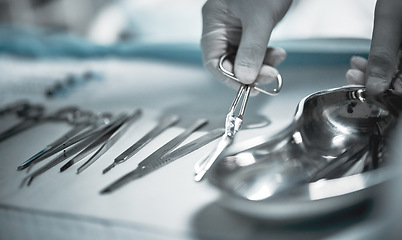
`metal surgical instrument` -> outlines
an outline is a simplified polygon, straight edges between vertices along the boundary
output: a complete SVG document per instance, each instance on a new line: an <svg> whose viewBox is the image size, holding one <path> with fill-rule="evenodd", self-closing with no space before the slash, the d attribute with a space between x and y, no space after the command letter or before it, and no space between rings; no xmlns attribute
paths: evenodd
<svg viewBox="0 0 402 240"><path fill-rule="evenodd" d="M224 134L224 130L222 129L216 129L192 141L173 151L165 155L161 158L160 157L159 161L151 162L147 165L148 167L145 166L141 169L147 168L151 168L156 169L167 164L188 154L202 147L212 141L220 137Z"/></svg>
<svg viewBox="0 0 402 240"><path fill-rule="evenodd" d="M102 152L97 152L96 159L105 152L105 150L109 149L114 142L120 137L122 132L126 130L125 124L129 124L137 118L138 114L136 111L135 113L129 116L124 114L116 118L115 120L95 131L95 133L89 135L72 146L65 150L55 158L37 170L30 174L23 180L23 185L27 179L29 186L34 178L38 176L62 162L79 153L85 149L90 145L99 139L102 138L105 143L102 149ZM109 144L107 142L110 140Z"/></svg>
<svg viewBox="0 0 402 240"><path fill-rule="evenodd" d="M277 79L278 84L276 89L270 90L265 90L259 87L254 84L249 85L241 84L239 88L236 96L232 104L226 117L225 124L225 134L221 138L216 147L206 158L196 163L195 168L195 174L194 181L201 181L207 172L225 149L232 144L235 135L240 129L242 125L244 113L250 93L251 89L252 88L265 94L271 95L275 95L279 93L281 89L282 85L282 80L281 75L278 74ZM235 74L227 70L223 67L223 63L230 54L224 54L220 59L218 66L218 68L223 74L231 79L241 83L234 75ZM236 117L235 115L235 111L238 105L241 98L243 98L239 113Z"/></svg>
<svg viewBox="0 0 402 240"><path fill-rule="evenodd" d="M113 163L103 170L104 174L111 170L113 167L126 161L130 158L140 150L148 143L153 139L160 134L169 127L174 125L175 124L179 121L179 117L176 115L173 115L169 116L165 116L160 123L144 136L121 154L117 157L115 158Z"/></svg>
<svg viewBox="0 0 402 240"><path fill-rule="evenodd" d="M137 178L146 174L149 170L158 168L163 165L162 162L165 161L167 165L167 163L173 161L179 157L184 156L182 150L180 150L176 157L168 159L162 160L166 156L176 147L186 139L193 132L207 124L207 120L203 119L200 119L193 124L183 132L179 135L161 147L142 161L141 161L136 169L130 172L122 177L112 184L101 191L101 193L108 193L113 191L131 181ZM199 147L206 144L205 142L211 141L211 135L209 135L207 141L204 141L203 144L197 143L199 144L190 143L194 147L189 149L189 146L182 146L189 154L195 147ZM218 137L216 131L213 135L214 139Z"/></svg>
<svg viewBox="0 0 402 240"><path fill-rule="evenodd" d="M78 135L70 140L65 144L70 144L75 141L77 142L81 139L87 138L91 138L94 140L89 144L84 146L85 148L73 158L68 162L60 168L60 172L63 172L76 163L80 161L89 154L106 141L110 135L114 133L124 122L127 117L126 115L122 115L115 119L111 124L103 126L96 128L90 132L85 132L79 136ZM137 111L132 119L134 121L141 113Z"/></svg>
<svg viewBox="0 0 402 240"><path fill-rule="evenodd" d="M65 134L50 144L49 144L37 153L31 157L19 166L17 170L22 170L47 158L71 145L72 144L66 144L66 142L85 130L86 129L93 130L92 126L97 126L100 122L104 123L105 119L110 117L106 115L97 115L92 113L88 111L82 111L78 109L73 109L76 111L74 119L71 120L75 126L69 131Z"/></svg>
<svg viewBox="0 0 402 240"><path fill-rule="evenodd" d="M121 136L127 131L128 127L142 115L142 111L141 110L137 110L132 114L125 119L124 120L121 125L117 126L117 128L113 131L112 135L110 135L102 145L95 153L95 154L82 165L77 169L77 174L80 173L86 169L91 165L101 156L114 145Z"/></svg>
<svg viewBox="0 0 402 240"><path fill-rule="evenodd" d="M23 185L27 179L28 181L28 185L31 185L30 184L34 178L38 176L52 168L58 164L80 152L82 150L95 141L99 138L99 135L111 128L122 121L122 118L126 116L122 116L120 117L108 124L100 128L93 134L89 135L78 142L77 142L67 149L65 150L56 157L46 164L32 173L27 176L23 181Z"/></svg>
<svg viewBox="0 0 402 240"><path fill-rule="evenodd" d="M41 105L23 105L23 108L17 112L18 115L24 118L24 120L23 121L0 133L0 142L5 140L12 136L21 132L33 126L39 122L43 117L44 113L44 107Z"/></svg>
<svg viewBox="0 0 402 240"><path fill-rule="evenodd" d="M0 134L0 142L12 136L38 124L47 121L64 121L71 124L77 123L77 119L82 115L82 111L79 110L79 108L72 106L65 107L54 113L49 115L44 114L45 110L44 106L40 105L27 105L29 106L18 112L19 115L25 118L25 120L12 127Z"/></svg>
<svg viewBox="0 0 402 240"><path fill-rule="evenodd" d="M0 109L0 117L1 117L5 115L16 113L19 114L19 112L23 111L29 107L30 105L28 101L24 100L22 100L12 103L9 104L1 108Z"/></svg>
<svg viewBox="0 0 402 240"><path fill-rule="evenodd" d="M86 128L88 126L80 125L79 126L71 130L65 134L61 137L50 144L49 144L37 153L21 164L17 169L18 170L22 170L46 158L43 157L45 156L52 150L59 146L72 137Z"/></svg>
<svg viewBox="0 0 402 240"><path fill-rule="evenodd" d="M206 159L202 159L202 162L197 163L199 167L196 168L196 174L194 179L197 181L200 181L219 156L226 148L232 144L234 137L241 127L244 113L247 102L250 92L250 86L245 85L241 85L229 111L226 117L225 126L225 132L218 143L216 147ZM242 105L239 114L236 118L234 115L234 111L235 111L239 101L244 93Z"/></svg>
<svg viewBox="0 0 402 240"><path fill-rule="evenodd" d="M267 90L262 88L258 86L258 83L254 83L250 85L253 89L267 95L277 95L281 90L283 83L282 77L279 73L276 77L277 83L277 87L271 90ZM242 84L240 80L236 77L235 76L233 72L231 72L224 68L224 61L233 55L232 51L223 55L220 59L218 65L218 70L225 76L241 84Z"/></svg>

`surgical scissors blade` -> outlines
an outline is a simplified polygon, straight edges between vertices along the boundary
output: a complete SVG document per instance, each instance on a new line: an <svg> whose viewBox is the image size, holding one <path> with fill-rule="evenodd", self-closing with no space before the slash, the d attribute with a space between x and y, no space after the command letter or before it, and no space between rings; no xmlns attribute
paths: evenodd
<svg viewBox="0 0 402 240"><path fill-rule="evenodd" d="M172 116L167 116L154 128L143 137L117 157L115 159L113 163L103 170L103 174L104 174L111 170L113 167L126 161L130 158L140 150L148 143L153 139L160 134L169 127L174 125L175 124L179 121L179 117L176 115L170 115Z"/></svg>

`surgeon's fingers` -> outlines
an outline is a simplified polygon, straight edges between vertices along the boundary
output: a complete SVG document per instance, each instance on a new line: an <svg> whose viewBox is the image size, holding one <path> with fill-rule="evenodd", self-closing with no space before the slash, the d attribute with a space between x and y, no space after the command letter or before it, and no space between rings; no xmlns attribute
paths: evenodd
<svg viewBox="0 0 402 240"><path fill-rule="evenodd" d="M276 80L279 73L277 69L268 65L263 65L261 68L261 69L257 78L257 83L262 84L266 84L272 82Z"/></svg>
<svg viewBox="0 0 402 240"><path fill-rule="evenodd" d="M268 48L267 48L263 62L263 64L269 65L274 67L278 65L285 60L287 55L286 51L282 48L277 47L277 48L270 47Z"/></svg>
<svg viewBox="0 0 402 240"><path fill-rule="evenodd" d="M204 65L209 64L211 60L215 61L226 52L231 41L235 41L229 38L235 38L239 39L241 34L241 24L239 20L232 16L228 12L227 5L225 1L219 1L207 1L204 5L202 9L202 16L203 26L202 31L201 44L202 56Z"/></svg>
<svg viewBox="0 0 402 240"><path fill-rule="evenodd" d="M351 84L360 85L364 85L364 80L365 74L364 72L357 69L349 69L346 74L346 78L349 83Z"/></svg>
<svg viewBox="0 0 402 240"><path fill-rule="evenodd" d="M286 52L284 49L280 48L275 48L269 47L266 51L262 66L256 80L256 82L262 84L266 84L277 80L279 74L278 70L274 67L280 64L286 57Z"/></svg>
<svg viewBox="0 0 402 240"><path fill-rule="evenodd" d="M393 88L397 94L402 96L402 80L401 75L398 75L395 79L393 84Z"/></svg>
<svg viewBox="0 0 402 240"><path fill-rule="evenodd" d="M249 19L243 23L243 31L239 46L236 57L235 64L235 75L245 84L251 84L256 80L261 68L265 56L266 50L271 33L275 23L268 16L266 19L262 19L255 17Z"/></svg>
<svg viewBox="0 0 402 240"><path fill-rule="evenodd" d="M397 56L401 42L402 30L402 14L400 13L402 10L402 1L398 0L389 0L385 1L377 1L375 15L373 34L367 69L365 78L367 91L372 94L378 94L388 89L395 74L398 67Z"/></svg>
<svg viewBox="0 0 402 240"><path fill-rule="evenodd" d="M236 89L241 84L239 84L223 75L218 69L219 60L222 55L226 54L230 45L238 45L241 33L241 24L239 20L229 13L227 6L226 1L219 1L207 1L204 5L202 11L203 21L203 25L201 42L202 56L204 67L216 78L223 82L230 87ZM233 64L228 64L226 60L224 65L229 71L233 71Z"/></svg>
<svg viewBox="0 0 402 240"><path fill-rule="evenodd" d="M352 69L356 69L361 71L364 72L365 72L367 67L368 61L367 59L360 56L353 56L352 58L351 56L350 62Z"/></svg>
<svg viewBox="0 0 402 240"><path fill-rule="evenodd" d="M255 0L251 1L230 1L239 3L232 10L240 17L242 25L242 33L235 61L235 74L244 84L249 84L255 81L257 77L264 60L267 46L274 27L283 17L289 8L292 1L290 0Z"/></svg>
<svg viewBox="0 0 402 240"><path fill-rule="evenodd" d="M351 84L360 85L364 85L365 79L365 73L367 66L368 61L364 58L359 56L352 56L350 60L351 69L348 70L346 74L346 78L348 83Z"/></svg>

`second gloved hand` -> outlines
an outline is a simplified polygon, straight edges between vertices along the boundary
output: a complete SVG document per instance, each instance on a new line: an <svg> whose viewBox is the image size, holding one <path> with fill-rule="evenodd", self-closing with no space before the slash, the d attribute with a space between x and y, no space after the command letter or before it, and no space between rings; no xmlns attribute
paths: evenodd
<svg viewBox="0 0 402 240"><path fill-rule="evenodd" d="M367 72L368 60L362 57L358 56L353 56L350 61L351 67L352 68L347 71L346 76L347 81L351 84L363 85L367 85ZM399 95L402 95L402 77L401 75L398 71L393 78L391 82L389 87L395 90L394 92Z"/></svg>
<svg viewBox="0 0 402 240"><path fill-rule="evenodd" d="M227 70L233 71L236 77L244 84L250 84L256 81L260 83L267 83L276 79L278 72L274 67L286 58L286 52L280 48L267 48L268 44L273 28L283 17L291 5L292 0L210 0L205 3L203 10L203 30L201 44L204 65L214 76L233 88L238 88L240 84L221 74L217 68L220 57L226 53L235 51L236 57L234 64L227 61L224 65ZM252 95L257 93L253 90Z"/></svg>
<svg viewBox="0 0 402 240"><path fill-rule="evenodd" d="M402 45L402 1L398 0L389 0L385 1L377 1L376 6L375 13L373 34L368 61L360 57L353 57L351 60L352 69L348 71L346 76L349 82L356 84L360 84L365 85L368 93L373 94L378 94L383 92L390 88L397 94L402 95L402 77L401 79L402 55L401 47Z"/></svg>

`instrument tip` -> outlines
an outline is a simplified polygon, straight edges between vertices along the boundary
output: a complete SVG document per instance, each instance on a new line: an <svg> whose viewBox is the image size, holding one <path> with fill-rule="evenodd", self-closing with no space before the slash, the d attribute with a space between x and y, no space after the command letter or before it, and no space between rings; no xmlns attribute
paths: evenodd
<svg viewBox="0 0 402 240"><path fill-rule="evenodd" d="M60 172L63 172L73 165L73 162L70 161L68 162L60 168Z"/></svg>
<svg viewBox="0 0 402 240"><path fill-rule="evenodd" d="M196 182L200 182L203 178L206 172L205 171L201 171L197 173L196 174L194 178L194 179Z"/></svg>
<svg viewBox="0 0 402 240"><path fill-rule="evenodd" d="M88 161L82 165L78 168L76 173L79 174L89 167L90 165L89 163L88 165Z"/></svg>
<svg viewBox="0 0 402 240"><path fill-rule="evenodd" d="M21 166L18 166L17 170L20 171L26 168L28 166L24 165L19 165Z"/></svg>
<svg viewBox="0 0 402 240"><path fill-rule="evenodd" d="M100 194L107 194L112 192L112 189L108 187L100 191Z"/></svg>
<svg viewBox="0 0 402 240"><path fill-rule="evenodd" d="M79 169L78 167L76 174L80 174L84 169L80 167Z"/></svg>
<svg viewBox="0 0 402 240"><path fill-rule="evenodd" d="M33 176L28 179L27 186L30 186L34 178Z"/></svg>
<svg viewBox="0 0 402 240"><path fill-rule="evenodd" d="M115 167L115 163L112 163L112 164L108 166L108 167L103 170L103 174L107 173L108 172L113 168Z"/></svg>

